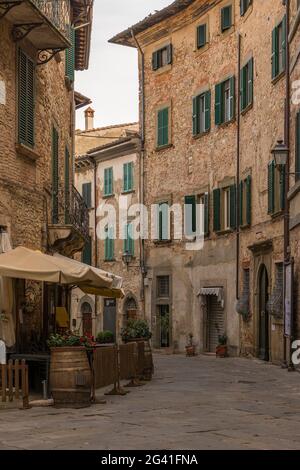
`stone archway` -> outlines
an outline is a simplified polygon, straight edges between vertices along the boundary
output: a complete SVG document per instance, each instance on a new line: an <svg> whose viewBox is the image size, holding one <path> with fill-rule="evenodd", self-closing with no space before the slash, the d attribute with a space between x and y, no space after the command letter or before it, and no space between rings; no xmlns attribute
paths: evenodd
<svg viewBox="0 0 300 470"><path fill-rule="evenodd" d="M82 330L84 335L87 335L92 336L93 325L92 322L92 307L90 303L86 302L85 302L81 305L82 325Z"/></svg>
<svg viewBox="0 0 300 470"><path fill-rule="evenodd" d="M123 305L124 319L124 326L126 326L128 320L131 319L136 319L138 316L138 304L136 299L134 295L130 294L126 297L126 298Z"/></svg>

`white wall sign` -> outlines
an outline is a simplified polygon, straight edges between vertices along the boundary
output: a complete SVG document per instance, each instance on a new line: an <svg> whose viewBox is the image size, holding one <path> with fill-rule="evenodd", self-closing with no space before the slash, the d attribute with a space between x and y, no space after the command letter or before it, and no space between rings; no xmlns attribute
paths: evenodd
<svg viewBox="0 0 300 470"><path fill-rule="evenodd" d="M6 91L5 82L2 80L0 80L0 105L5 105L6 103Z"/></svg>

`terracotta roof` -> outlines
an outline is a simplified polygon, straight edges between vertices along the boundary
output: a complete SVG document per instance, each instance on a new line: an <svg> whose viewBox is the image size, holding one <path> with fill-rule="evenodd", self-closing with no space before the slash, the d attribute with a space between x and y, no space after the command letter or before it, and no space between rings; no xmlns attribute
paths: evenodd
<svg viewBox="0 0 300 470"><path fill-rule="evenodd" d="M80 92L75 91L74 95L75 99L75 102L76 110L80 109L85 106L86 106L92 103L92 100L89 98L79 93Z"/></svg>
<svg viewBox="0 0 300 470"><path fill-rule="evenodd" d="M137 125L140 123L136 122L134 122L132 123L118 124L101 127L96 128L87 130L81 130L79 129L75 131L75 134L78 135L94 132L99 131L103 131L111 129L124 128L131 126Z"/></svg>
<svg viewBox="0 0 300 470"><path fill-rule="evenodd" d="M132 40L132 30L136 34L138 34L167 19L177 14L195 2L197 0L175 0L173 3L163 9L156 12L147 16L146 18L113 37L108 42L132 47L137 47Z"/></svg>
<svg viewBox="0 0 300 470"><path fill-rule="evenodd" d="M75 68L77 70L84 70L88 69L89 63L90 50L91 40L91 36L93 17L93 6L94 0L71 0L72 4L73 14L73 22L75 27L76 33L76 45ZM81 24L84 27L80 27Z"/></svg>

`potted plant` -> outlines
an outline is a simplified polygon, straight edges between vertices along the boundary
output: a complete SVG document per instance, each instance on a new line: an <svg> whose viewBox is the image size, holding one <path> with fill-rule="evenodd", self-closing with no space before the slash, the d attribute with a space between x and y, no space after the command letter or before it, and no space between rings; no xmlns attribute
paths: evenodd
<svg viewBox="0 0 300 470"><path fill-rule="evenodd" d="M196 355L196 347L194 343L193 342L193 335L191 332L188 337L188 344L186 346L186 356L191 357L197 356Z"/></svg>
<svg viewBox="0 0 300 470"><path fill-rule="evenodd" d="M227 356L227 337L224 333L224 335L219 335L218 339L218 343L219 343L216 349L216 356L222 358L228 357Z"/></svg>
<svg viewBox="0 0 300 470"><path fill-rule="evenodd" d="M129 319L127 323L127 326L121 330L121 334L122 340L126 343L131 342L135 342L139 340L148 340L150 339L152 335L149 328L148 323L144 320L140 319L134 320L136 319Z"/></svg>
<svg viewBox="0 0 300 470"><path fill-rule="evenodd" d="M99 344L109 344L114 343L114 334L110 331L109 330L105 331L99 332L96 338L96 342Z"/></svg>

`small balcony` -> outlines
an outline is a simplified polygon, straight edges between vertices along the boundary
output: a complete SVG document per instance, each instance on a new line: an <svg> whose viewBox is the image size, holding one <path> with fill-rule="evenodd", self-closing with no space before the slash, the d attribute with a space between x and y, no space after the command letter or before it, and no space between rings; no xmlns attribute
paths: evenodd
<svg viewBox="0 0 300 470"><path fill-rule="evenodd" d="M51 51L56 52L70 47L70 33L71 13L70 0L0 0L0 20L5 17L12 25L12 37L16 43L27 37L38 52Z"/></svg>
<svg viewBox="0 0 300 470"><path fill-rule="evenodd" d="M71 256L83 249L85 244L89 237L89 210L80 194L73 185L70 190L60 189L52 194L52 200L51 223L48 227L48 241L50 250L54 252L58 252L66 256Z"/></svg>

